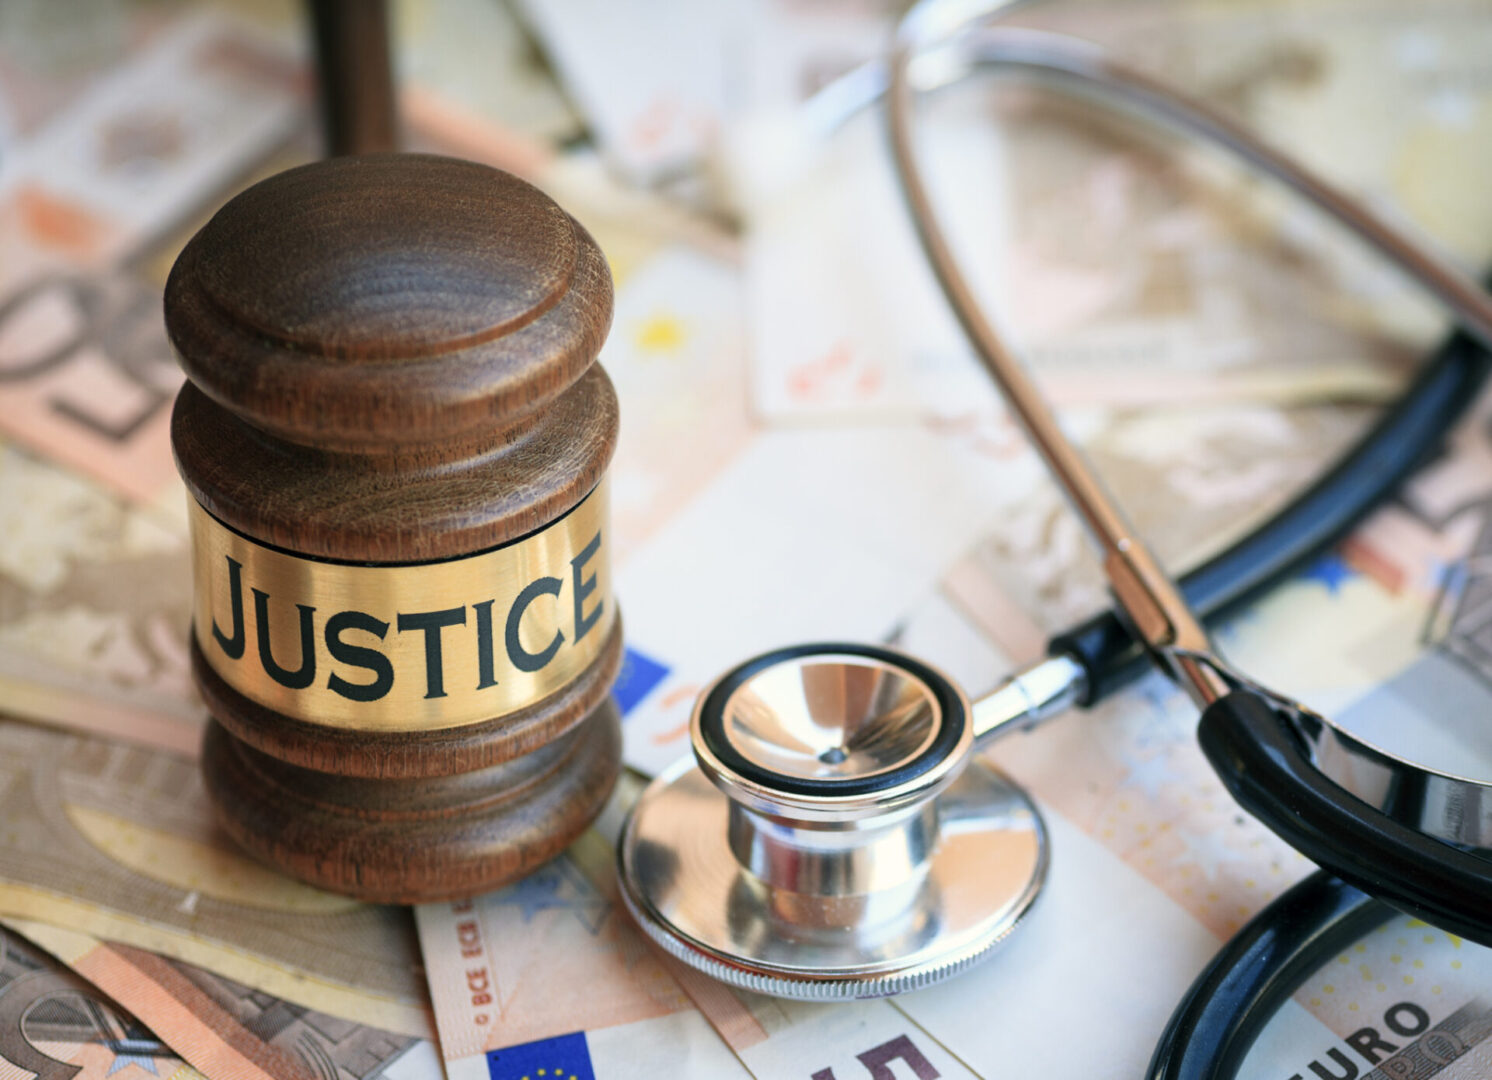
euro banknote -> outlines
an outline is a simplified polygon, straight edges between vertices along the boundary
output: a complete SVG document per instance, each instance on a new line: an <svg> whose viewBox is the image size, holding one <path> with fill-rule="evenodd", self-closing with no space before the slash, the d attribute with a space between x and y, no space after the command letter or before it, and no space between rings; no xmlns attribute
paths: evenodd
<svg viewBox="0 0 1492 1080"><path fill-rule="evenodd" d="M154 1076L161 1080L205 1080L203 1075L180 1058L137 1018L46 953L8 929L0 928L0 1039L0 1070L8 1077L44 1077L62 1080L100 1080L120 1074L123 1080Z"/></svg>
<svg viewBox="0 0 1492 1080"><path fill-rule="evenodd" d="M24 65L0 106L28 115L28 128L12 133L0 162L0 432L138 502L179 501L167 432L170 404L182 378L161 324L160 291L172 259L197 226L234 192L271 172L314 159L319 150L308 120L302 22L271 11L254 20L211 9L156 20L126 6L112 51L95 58L103 73L80 88L69 85L65 33L57 28L60 72L47 82L47 64ZM463 0L429 0L401 9L407 63L432 77L406 84L402 103L407 148L474 158L518 173L548 188L606 238L607 253L618 270L654 246L659 228L722 248L722 229L608 180L592 154L561 154L547 138L567 129L567 109L534 63L492 64L493 49L525 47L504 10ZM482 43L480 69L452 56L454 39Z"/></svg>
<svg viewBox="0 0 1492 1080"><path fill-rule="evenodd" d="M627 12L590 0L543 3L523 0L517 6L613 168L636 184L691 191L702 185L711 198L710 184L689 183L709 175L716 156L744 111L771 106L790 107L854 65L878 54L886 42L889 8L872 0L850 0L832 6L728 1L702 6L670 0ZM667 63L650 62L666 49Z"/></svg>
<svg viewBox="0 0 1492 1080"><path fill-rule="evenodd" d="M1268 1023L1239 1073L1246 1080L1326 1076L1403 1077L1469 1080L1489 1075L1492 1058L1492 950L1478 947L1408 916L1385 913L1384 922L1337 954L1321 958L1321 966L1309 975L1288 1004Z"/></svg>
<svg viewBox="0 0 1492 1080"><path fill-rule="evenodd" d="M658 952L631 923L616 894L612 847L622 814L641 788L641 780L629 775L595 827L561 857L515 886L469 900L419 906L416 915L447 1074L453 1080L517 1080L542 1068L566 1075L625 1078L664 1071L684 1075L779 1077L836 1075L847 1077L909 1067L916 1076L971 1077L954 1052L931 1037L890 1000L814 1006L734 991Z"/></svg>
<svg viewBox="0 0 1492 1080"><path fill-rule="evenodd" d="M1095 99L1070 99L1007 79L976 79L924 103L918 139L936 208L974 291L1055 401L1131 407L1247 401L1383 400L1398 391L1406 371L1443 330L1444 318L1400 278L1298 201L1246 177L1220 155L1111 118ZM1472 268L1488 260L1485 221L1488 22L1459 0L1390 8L1300 0L1291 4L1177 5L1161 3L1036 5L1014 18L1071 33L1207 100ZM866 115L832 128L808 107L764 113L737 123L724 168L745 201L754 401L765 417L778 421L908 419L966 410L1000 411L995 396L926 267L901 199L878 117Z"/></svg>
<svg viewBox="0 0 1492 1080"><path fill-rule="evenodd" d="M433 1080L440 1075L439 1053L428 1040L388 1031L293 1004L205 969L117 942L104 942L81 933L27 920L8 920L8 925L116 1000L130 1001L133 1010L161 1039L206 1076L239 1080Z"/></svg>
<svg viewBox="0 0 1492 1080"><path fill-rule="evenodd" d="M413 926L407 909L364 905L284 879L240 854L215 827L196 764L172 754L0 720L0 788L5 808L0 835L0 916L35 920L184 960L305 1007L403 1034L430 1037L429 1013Z"/></svg>
<svg viewBox="0 0 1492 1080"><path fill-rule="evenodd" d="M154 246L292 134L299 119L296 67L283 39L222 12L202 10L154 29L139 27L140 44L11 145L0 172L0 430L142 502L154 499L175 476L165 435L171 399L181 380L160 322L158 285L141 266Z"/></svg>
<svg viewBox="0 0 1492 1080"><path fill-rule="evenodd" d="M972 638L972 653L955 644L953 662L973 693L1045 652L1046 637L1108 604L1105 586L1082 530L1015 426L970 414L948 423L776 426L754 432L687 504L657 522L617 569L618 594L627 598L629 642L639 678L622 686L638 698L627 714L627 762L651 774L688 750L689 713L700 689L733 664L762 651L801 640L892 640L924 612L945 623L950 643ZM1143 536L1155 539L1165 565L1184 568L1279 507L1361 430L1371 413L1239 406L1177 413L1070 413L1069 426ZM679 582L709 582L712 610L731 614L703 634L697 593Z"/></svg>
<svg viewBox="0 0 1492 1080"><path fill-rule="evenodd" d="M190 683L187 636L190 620L191 587L184 522L164 509L141 505L107 489L100 483L0 440L0 531L7 539L0 547L0 711L194 757L200 739L202 708Z"/></svg>
<svg viewBox="0 0 1492 1080"><path fill-rule="evenodd" d="M469 900L422 905L415 911L447 1074L450 1080L514 1080L539 1073L619 1078L655 1075L660 1066L680 1075L743 1076L742 1067L683 992L666 965L628 921L616 894L610 846L622 813L640 789L641 781L628 773L597 824L561 856L513 886Z"/></svg>

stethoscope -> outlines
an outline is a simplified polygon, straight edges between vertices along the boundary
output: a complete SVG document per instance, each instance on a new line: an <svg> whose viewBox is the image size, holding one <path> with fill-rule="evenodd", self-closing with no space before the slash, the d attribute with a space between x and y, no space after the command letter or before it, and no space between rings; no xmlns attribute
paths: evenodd
<svg viewBox="0 0 1492 1080"><path fill-rule="evenodd" d="M1214 619L1261 591L1338 538L1433 450L1484 379L1492 340L1492 300L1472 282L1225 118L1074 39L988 24L1015 4L923 0L902 19L888 64L853 74L833 92L856 107L885 93L894 162L925 253L970 342L1097 544L1115 601L1113 610L1051 640L1049 658L1011 677L976 703L936 668L893 649L860 644L807 644L770 651L729 670L699 696L690 723L694 756L659 775L633 807L618 843L623 899L649 938L678 959L733 986L786 997L824 1000L893 994L930 985L987 956L1017 926L1040 892L1049 857L1042 819L1026 792L974 755L1006 732L1023 730L1072 705L1090 705L1138 675L1147 657L1186 691L1201 712L1198 737L1207 758L1237 803L1336 879L1323 927L1358 926L1373 897L1480 944L1492 945L1492 785L1418 765L1372 745L1305 707L1246 678L1218 656L1195 613ZM1161 570L1057 424L1049 408L974 299L930 203L913 143L912 93L944 87L983 66L1058 74L1223 147L1289 186L1353 231L1454 310L1470 335L1453 338L1355 448L1274 519L1176 584ZM1213 1018L1241 1015L1195 988L1187 1003ZM1172 1031L1156 1067L1179 1060Z"/></svg>

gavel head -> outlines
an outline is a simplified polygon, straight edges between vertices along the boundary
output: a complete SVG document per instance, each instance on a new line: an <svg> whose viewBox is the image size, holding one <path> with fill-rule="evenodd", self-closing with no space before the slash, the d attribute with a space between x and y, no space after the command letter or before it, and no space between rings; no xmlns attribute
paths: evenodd
<svg viewBox="0 0 1492 1080"><path fill-rule="evenodd" d="M188 379L177 400L171 433L178 464L191 495L195 595L193 673L212 715L202 748L205 779L224 828L250 852L304 881L366 899L411 902L473 894L521 876L565 847L599 813L620 768L620 728L608 691L620 664L621 626L609 582L606 473L619 422L614 389L595 360L612 317L610 273L593 238L547 196L512 176L472 163L424 155L393 154L323 161L270 177L229 201L182 250L165 288L166 327Z"/></svg>

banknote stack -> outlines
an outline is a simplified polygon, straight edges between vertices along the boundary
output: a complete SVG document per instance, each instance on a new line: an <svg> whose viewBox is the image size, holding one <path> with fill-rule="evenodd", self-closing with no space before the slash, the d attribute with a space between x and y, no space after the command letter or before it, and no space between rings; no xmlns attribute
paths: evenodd
<svg viewBox="0 0 1492 1080"><path fill-rule="evenodd" d="M5 0L0 23L0 1077L439 1078L1139 1076L1175 1002L1223 940L1312 867L1231 803L1195 748L1193 710L1161 679L999 745L991 759L1034 793L1056 851L1047 894L1000 956L940 986L896 998L817 1006L732 992L648 947L618 903L610 852L623 815L649 776L688 751L688 711L701 684L751 652L799 640L894 642L937 663L976 695L1044 650L1045 636L1107 602L1081 533L973 361L916 251L874 115L835 115L834 80L879 55L899 3L663 0L411 0L393 4L405 145L485 161L542 185L597 235L617 282L616 317L601 359L618 387L625 422L613 472L615 584L627 612L628 653L617 691L629 769L601 820L568 853L508 890L414 910L358 904L284 879L239 854L214 828L194 762L204 711L189 683L186 501L170 459L167 417L180 377L161 328L160 289L175 252L217 206L248 183L318 154L299 13L293 6L156 0ZM927 105L922 136L941 210L981 292L1131 517L1171 567L1189 566L1276 508L1362 431L1446 330L1439 313L1321 220L1219 158L1045 88L994 78L944 93ZM1228 110L1473 270L1492 257L1492 9L1482 0L1054 3L1021 11L1026 24L1090 38ZM1393 742L1454 669L1492 696L1492 657L1476 598L1492 549L1492 399L1476 403L1441 455L1335 552L1219 632L1239 666ZM1312 975L1246 1063L1248 1077L1387 1075L1420 1016L1470 1047L1441 1076L1492 1076L1492 962L1482 949L1400 917ZM692 618L708 592L713 631Z"/></svg>

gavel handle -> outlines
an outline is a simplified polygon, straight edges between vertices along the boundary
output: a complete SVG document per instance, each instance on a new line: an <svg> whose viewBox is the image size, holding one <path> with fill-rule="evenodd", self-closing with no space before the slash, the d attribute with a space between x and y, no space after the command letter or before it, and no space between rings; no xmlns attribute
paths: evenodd
<svg viewBox="0 0 1492 1080"><path fill-rule="evenodd" d="M398 142L387 6L385 0L306 0L315 43L317 87L327 156L361 154L395 150Z"/></svg>

